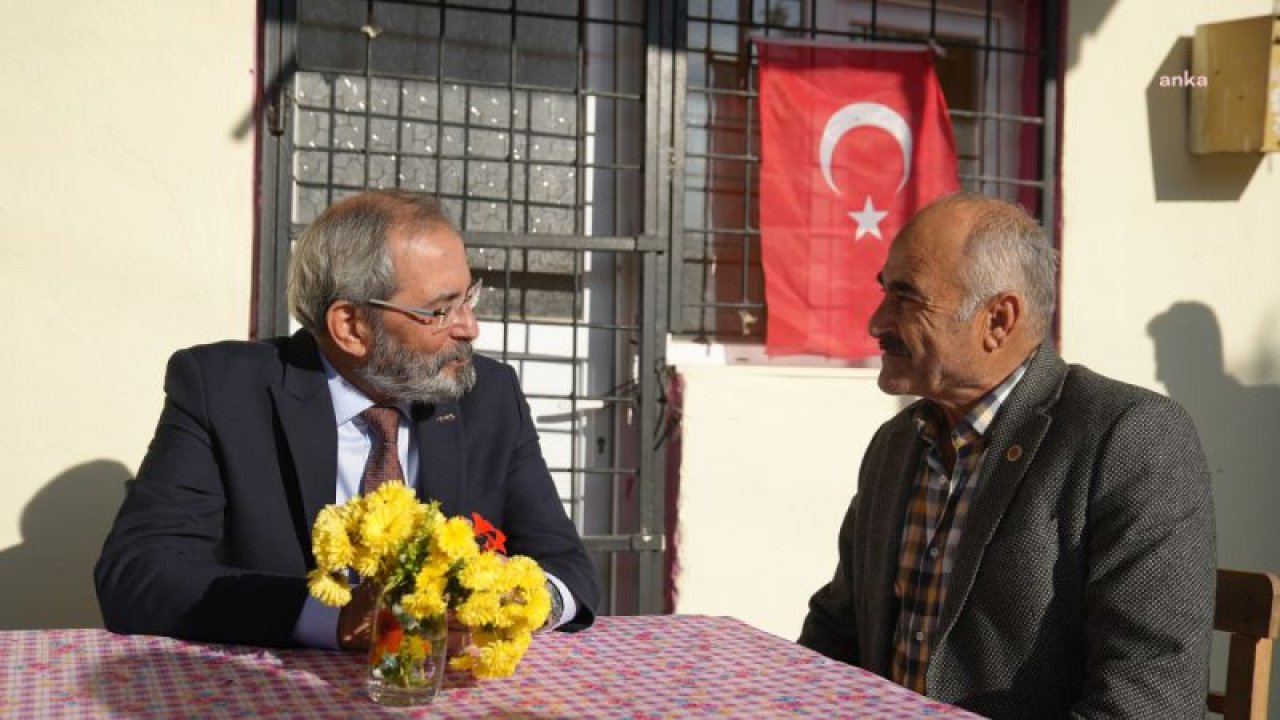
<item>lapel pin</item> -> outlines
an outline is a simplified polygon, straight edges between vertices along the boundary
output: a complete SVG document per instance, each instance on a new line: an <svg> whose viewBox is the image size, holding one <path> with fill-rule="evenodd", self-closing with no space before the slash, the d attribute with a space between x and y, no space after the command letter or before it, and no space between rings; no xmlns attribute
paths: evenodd
<svg viewBox="0 0 1280 720"><path fill-rule="evenodd" d="M1015 462L1020 459L1023 453L1022 446L1015 444L1008 448L1006 455L1007 461Z"/></svg>
<svg viewBox="0 0 1280 720"><path fill-rule="evenodd" d="M451 422L457 419L455 413L445 413L434 419L438 423L442 423Z"/></svg>

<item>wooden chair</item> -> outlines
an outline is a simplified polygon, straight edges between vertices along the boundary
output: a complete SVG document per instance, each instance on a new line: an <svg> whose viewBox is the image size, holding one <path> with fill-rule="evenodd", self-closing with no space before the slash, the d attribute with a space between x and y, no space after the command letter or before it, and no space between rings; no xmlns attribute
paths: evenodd
<svg viewBox="0 0 1280 720"><path fill-rule="evenodd" d="M1218 569L1214 629L1231 634L1225 692L1209 692L1207 704L1209 711L1224 716L1224 720L1264 720L1267 716L1268 697L1273 641L1280 633L1280 578L1271 573Z"/></svg>

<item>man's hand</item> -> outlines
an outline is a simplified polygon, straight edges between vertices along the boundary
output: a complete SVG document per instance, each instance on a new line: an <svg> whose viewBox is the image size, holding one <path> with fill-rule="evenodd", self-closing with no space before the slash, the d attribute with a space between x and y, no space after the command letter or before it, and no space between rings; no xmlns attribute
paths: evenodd
<svg viewBox="0 0 1280 720"><path fill-rule="evenodd" d="M450 611L447 614L447 653L448 657L453 657L459 654L467 647L471 640L468 634L469 629L457 620L454 612Z"/></svg>
<svg viewBox="0 0 1280 720"><path fill-rule="evenodd" d="M454 611L448 611L447 618L448 637L447 642L447 657L451 659L462 655L478 653L478 649L475 645L470 630L457 619ZM444 681L445 687L452 688L459 688L474 687L478 684L471 672L447 669Z"/></svg>
<svg viewBox="0 0 1280 720"><path fill-rule="evenodd" d="M340 611L337 630L339 646L345 650L367 650L371 643L374 612L380 588L372 583L364 582L352 589L352 599Z"/></svg>

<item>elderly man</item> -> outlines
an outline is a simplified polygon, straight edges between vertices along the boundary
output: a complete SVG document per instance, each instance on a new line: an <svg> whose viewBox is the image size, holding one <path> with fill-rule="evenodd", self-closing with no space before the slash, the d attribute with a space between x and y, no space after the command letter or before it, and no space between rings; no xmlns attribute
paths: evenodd
<svg viewBox="0 0 1280 720"><path fill-rule="evenodd" d="M863 457L856 495L839 532L839 562L832 580L813 596L799 642L836 659L864 667L921 693L996 718L1200 718L1204 713L1215 576L1213 511L1209 474L1192 421L1176 403L1160 395L1063 363L1048 342L1055 286L1055 256L1039 226L1016 206L976 195L954 195L935 202L914 217L892 245L879 278L885 294L869 325L884 354L878 384L887 393L922 397L879 429Z"/></svg>
<svg viewBox="0 0 1280 720"><path fill-rule="evenodd" d="M250 644L367 647L371 592L361 592L341 611L320 604L307 594L305 574L313 565L310 528L322 505L344 501L372 482L404 477L422 499L437 499L448 516L477 512L506 533L508 551L536 558L549 575L554 610L548 624L572 630L590 625L598 594L592 566L545 465L526 402L511 368L472 353L479 282L473 284L462 240L435 201L403 192L383 191L354 196L332 206L299 237L290 262L288 300L302 331L264 342L227 342L181 350L170 359L165 384L166 402L151 446L127 494L94 573L105 624L114 631Z"/></svg>

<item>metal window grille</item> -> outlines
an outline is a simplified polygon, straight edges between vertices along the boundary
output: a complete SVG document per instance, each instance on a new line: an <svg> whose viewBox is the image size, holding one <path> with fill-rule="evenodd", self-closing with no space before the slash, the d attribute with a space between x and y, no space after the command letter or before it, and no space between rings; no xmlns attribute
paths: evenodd
<svg viewBox="0 0 1280 720"><path fill-rule="evenodd" d="M477 312L482 328L477 348L514 366L521 377L554 481L596 564L608 613L657 612L663 604L663 466L655 444L661 417L665 282L650 202L656 138L645 130L657 76L648 70L658 14L644 3L619 0L279 0L267 4L266 49L274 80L267 87L269 141L263 155L265 193L258 293L260 333L281 333L287 324L283 306L284 272L291 240L334 200L371 188L402 188L438 196L465 236L472 273L486 282Z"/></svg>
<svg viewBox="0 0 1280 720"><path fill-rule="evenodd" d="M683 24L687 84L676 115L684 114L682 168L676 169L677 196L683 198L683 225L673 233L671 275L672 332L701 341L759 343L769 324L763 288L757 191L760 159L757 64L750 36L777 36L865 42L929 43L943 51L935 62L955 128L962 187L1018 202L1040 217L1053 218L1056 201L1054 183L1058 3L1049 0L689 0Z"/></svg>
<svg viewBox="0 0 1280 720"><path fill-rule="evenodd" d="M664 458L655 438L661 435L663 344L669 326L686 337L759 343L767 323L759 256L756 62L748 39L752 33L860 41L933 41L948 52L937 64L956 127L965 186L1002 194L1050 217L1055 206L1053 182L1057 1L1021 0L266 0L264 16L263 185L256 294L256 334L277 334L289 328L282 292L291 240L325 205L371 187L401 187L441 196L468 241L470 264L487 289L479 307L485 349L519 369L563 500L594 554L607 595L606 612L658 611L664 602ZM1008 94L1011 67L1022 77Z"/></svg>

